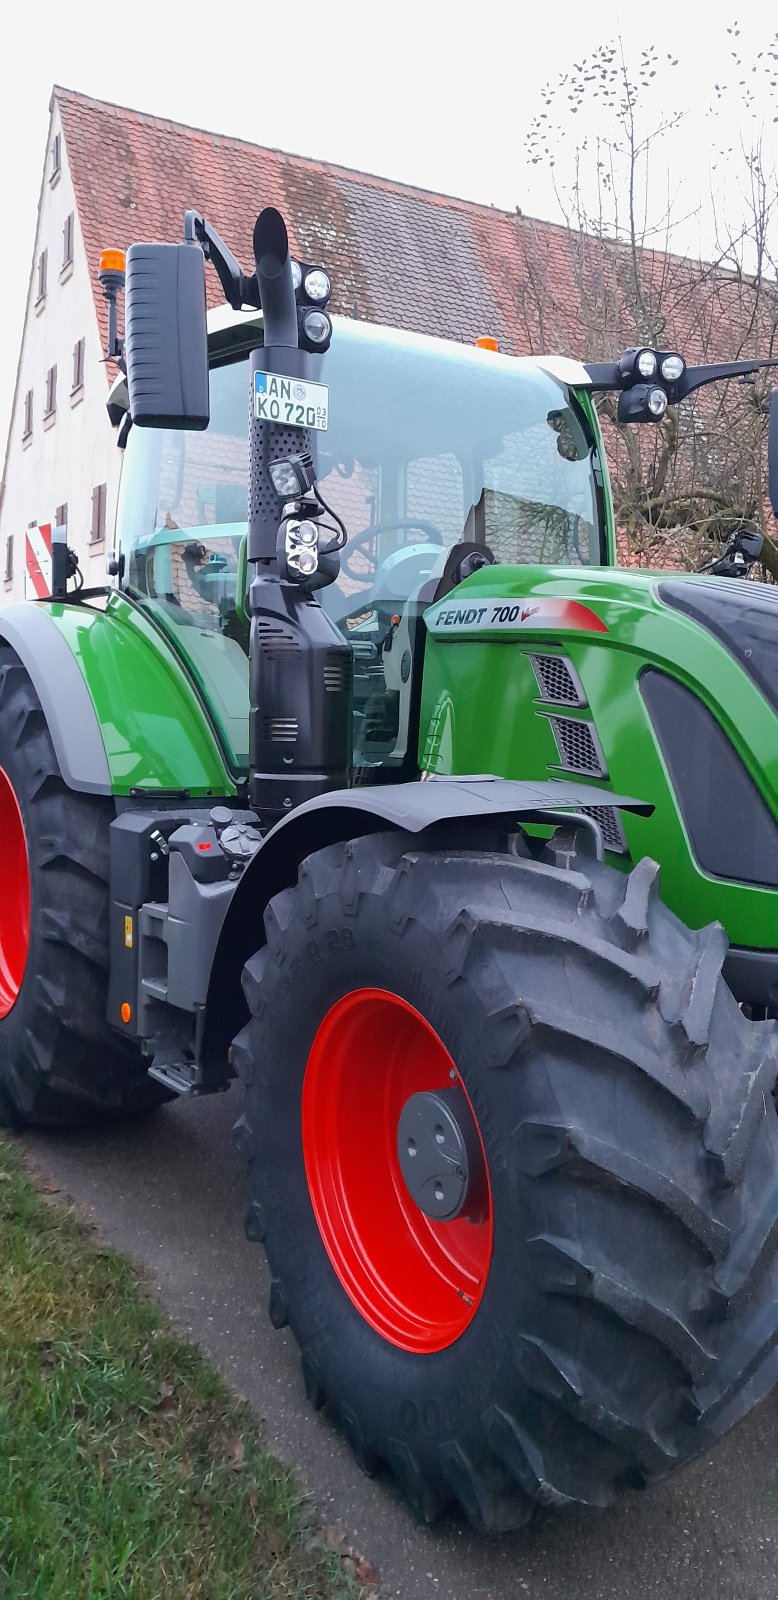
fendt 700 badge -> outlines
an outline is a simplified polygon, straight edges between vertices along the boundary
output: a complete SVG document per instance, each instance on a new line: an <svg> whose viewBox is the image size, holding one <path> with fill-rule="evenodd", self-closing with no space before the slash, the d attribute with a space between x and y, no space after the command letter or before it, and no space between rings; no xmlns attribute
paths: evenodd
<svg viewBox="0 0 778 1600"><path fill-rule="evenodd" d="M605 623L588 607L577 601L560 598L527 599L518 601L510 597L490 597L479 604L454 606L448 601L439 603L424 616L428 632L437 637L465 633L481 633L506 630L555 627L590 632L608 632Z"/></svg>
<svg viewBox="0 0 778 1600"><path fill-rule="evenodd" d="M284 425L326 431L328 427L328 411L329 389L326 385L257 370L254 375L254 415L259 421L279 423Z"/></svg>

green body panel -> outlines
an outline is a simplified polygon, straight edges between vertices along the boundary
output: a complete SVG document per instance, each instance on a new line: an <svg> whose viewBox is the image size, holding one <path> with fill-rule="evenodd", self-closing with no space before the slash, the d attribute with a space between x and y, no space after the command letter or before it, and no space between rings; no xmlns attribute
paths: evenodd
<svg viewBox="0 0 778 1600"><path fill-rule="evenodd" d="M654 804L652 817L625 816L622 820L631 857L653 856L663 868L662 897L690 927L721 920L734 944L771 949L778 945L778 891L709 877L696 863L637 681L643 668L654 665L673 675L702 699L729 737L773 815L778 815L778 743L775 714L745 672L709 632L657 598L660 578L680 575L571 568L484 568L424 614L429 625L439 615L485 613L486 628L496 608L486 605L491 597L525 602L524 612L540 601L540 611L496 632L469 632L459 621L449 638L428 634L424 667L419 759L423 768L452 774L487 772L520 780L560 775L559 756L546 711L593 719L608 766L608 779L591 779L598 785ZM544 703L528 655L533 651L566 654L578 672L589 705L583 711ZM589 609L608 631L591 631L573 611L569 621L542 617L547 601L576 600ZM614 865L628 863L614 855Z"/></svg>
<svg viewBox="0 0 778 1600"><path fill-rule="evenodd" d="M236 792L209 717L190 679L161 631L135 606L118 593L111 594L104 611L85 605L45 604L45 608L66 641L81 670L98 718L115 795L126 796L134 789L154 791L187 791L193 796L228 796Z"/></svg>

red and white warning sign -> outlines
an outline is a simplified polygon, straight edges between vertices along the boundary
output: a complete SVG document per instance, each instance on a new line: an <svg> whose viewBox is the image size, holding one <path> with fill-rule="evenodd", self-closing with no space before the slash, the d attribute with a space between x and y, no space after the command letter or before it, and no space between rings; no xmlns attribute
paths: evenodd
<svg viewBox="0 0 778 1600"><path fill-rule="evenodd" d="M52 579L52 524L37 525L28 526L26 533L26 576L25 581L26 599L43 599L50 595Z"/></svg>

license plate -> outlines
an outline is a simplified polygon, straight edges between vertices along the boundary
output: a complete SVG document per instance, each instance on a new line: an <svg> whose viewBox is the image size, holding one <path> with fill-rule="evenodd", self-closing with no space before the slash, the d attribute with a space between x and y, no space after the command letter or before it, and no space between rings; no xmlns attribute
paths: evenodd
<svg viewBox="0 0 778 1600"><path fill-rule="evenodd" d="M327 385L277 374L258 371L254 375L254 403L255 417L260 421L277 423L288 426L326 431L328 427L329 390Z"/></svg>

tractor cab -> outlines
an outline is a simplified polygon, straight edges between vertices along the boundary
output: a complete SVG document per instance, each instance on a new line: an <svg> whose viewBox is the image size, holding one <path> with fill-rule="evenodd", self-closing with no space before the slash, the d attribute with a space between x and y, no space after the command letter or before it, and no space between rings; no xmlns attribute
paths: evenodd
<svg viewBox="0 0 778 1600"><path fill-rule="evenodd" d="M356 777L415 771L414 700L420 679L424 609L481 564L599 566L611 560L604 505L602 466L590 399L576 384L587 383L585 368L567 359L519 360L488 350L337 318L335 339L321 361L319 376L331 395L328 427L317 434L317 482L323 500L347 528L339 575L319 596L323 608L351 646L354 660L354 762ZM248 352L261 343L261 318L224 309L209 316L210 424L204 431L132 428L127 439L117 527L124 588L165 628L210 702L234 768L247 767L249 736L249 620L246 600Z"/></svg>

